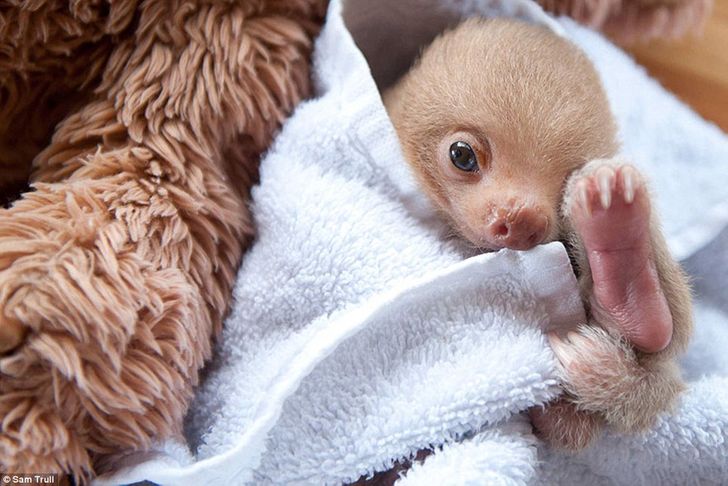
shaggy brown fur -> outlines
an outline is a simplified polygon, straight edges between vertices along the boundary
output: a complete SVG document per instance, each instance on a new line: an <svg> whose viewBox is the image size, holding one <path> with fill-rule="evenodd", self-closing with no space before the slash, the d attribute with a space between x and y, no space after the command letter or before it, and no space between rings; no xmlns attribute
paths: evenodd
<svg viewBox="0 0 728 486"><path fill-rule="evenodd" d="M8 200L29 178L34 188L0 215L0 471L67 472L81 479L94 475L94 465L124 451L148 448L152 441L180 434L183 416L204 360L211 355L211 339L219 330L242 251L253 232L245 201L256 174L257 158L287 113L308 93L311 40L324 16L325 0L203 0L107 1L19 0L0 3L0 193Z"/></svg>
<svg viewBox="0 0 728 486"><path fill-rule="evenodd" d="M647 40L658 37L666 37L675 38L700 29L710 13L713 0L536 0L548 11L562 15L568 15L593 28L600 29L621 42L628 43Z"/></svg>
<svg viewBox="0 0 728 486"><path fill-rule="evenodd" d="M674 358L686 348L692 326L690 292L683 274L669 254L650 205L648 192L636 170L618 159L615 124L596 71L581 50L546 29L512 20L469 20L434 41L414 67L383 98L403 146L404 154L428 195L457 232L478 249L528 249L539 243L560 240L568 243L576 264L585 304L590 311L590 324L564 338L552 337L554 351L561 362L569 397L534 418L547 441L574 450L586 446L605 421L624 431L636 431L652 425L657 415L671 408L683 386ZM477 158L476 168L459 169L463 141ZM622 335L637 348L627 345Z"/></svg>

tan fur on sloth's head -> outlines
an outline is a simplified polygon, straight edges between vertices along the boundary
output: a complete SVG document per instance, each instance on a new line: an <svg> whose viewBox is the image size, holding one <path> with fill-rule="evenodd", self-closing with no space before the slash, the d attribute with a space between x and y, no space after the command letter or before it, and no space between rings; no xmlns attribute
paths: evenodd
<svg viewBox="0 0 728 486"><path fill-rule="evenodd" d="M597 74L586 56L576 47L547 29L511 20L471 19L439 37L425 50L417 64L383 97L406 156L424 189L461 235L478 248L487 249L511 248L524 250L559 237L558 211L565 182L569 174L590 160L613 155L616 150L616 127Z"/></svg>

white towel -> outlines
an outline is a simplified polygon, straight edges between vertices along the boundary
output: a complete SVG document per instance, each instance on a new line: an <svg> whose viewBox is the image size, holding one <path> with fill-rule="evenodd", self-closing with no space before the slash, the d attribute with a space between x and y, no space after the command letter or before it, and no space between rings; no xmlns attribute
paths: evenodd
<svg viewBox="0 0 728 486"><path fill-rule="evenodd" d="M725 424L728 398L713 389L725 378L726 362L715 343L728 342L727 298L701 301L695 348L685 361L689 379L695 379L677 416L663 419L656 430L641 438L607 434L591 452L576 456L557 455L538 445L520 412L560 394L553 357L541 334L546 327L569 327L585 320L575 281L564 248L556 243L525 252L508 251L471 257L448 238L409 173L365 59L346 27L360 36L376 31L355 17L343 23L340 0L334 0L315 52L318 98L299 106L262 162L260 185L252 192L259 237L243 262L234 293L234 304L206 377L191 409L186 431L187 445L162 444L158 455L99 480L99 484L127 483L144 479L163 484L336 484L387 468L395 461L426 447L445 445L400 481L407 484L569 484L588 479L617 485L628 477L648 485L656 477L676 485L698 470L708 482L724 479L728 443ZM671 248L685 258L710 242L727 225L726 192L728 185L728 140L652 82L625 56L598 35L563 19L563 31L586 50L601 71L625 140L625 149L652 179ZM387 2L376 0L363 10L385 40L383 26L397 26L391 37L406 37L407 28L420 30L416 38L426 41L461 14L498 11L499 2L452 0L428 11L437 17L430 23L407 24L407 15L388 22ZM371 57L371 41L357 37L380 81L407 67L395 41L387 45L395 66ZM502 2L502 11L553 26L554 22L523 1ZM715 250L713 243L688 262L698 271L706 264L699 257ZM695 214L685 218L680 210L688 205ZM709 367L696 352L711 355ZM400 46L413 55L412 46L403 41ZM706 266L723 257L719 250Z"/></svg>

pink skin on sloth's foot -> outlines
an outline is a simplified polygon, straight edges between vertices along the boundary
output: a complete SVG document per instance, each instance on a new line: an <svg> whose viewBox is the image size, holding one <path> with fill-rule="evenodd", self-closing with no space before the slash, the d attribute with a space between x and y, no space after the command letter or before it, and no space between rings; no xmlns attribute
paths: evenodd
<svg viewBox="0 0 728 486"><path fill-rule="evenodd" d="M588 260L593 284L590 297L591 311L595 321L611 331L611 335L599 328L587 326L565 336L549 335L552 348L564 368L567 386L576 398L576 402L562 399L543 409L532 409L530 415L539 435L555 447L570 450L579 450L587 446L600 431L603 421L601 413L614 406L614 397L626 391L620 389L620 378L638 373L639 366L631 346L648 353L660 351L669 345L672 335L672 317L659 281L650 238L650 202L644 182L636 169L628 165L613 166L603 165L573 181L568 212L575 231L583 242L585 255ZM650 423L653 414L645 414L644 421L634 421L635 428L642 428ZM588 410L580 410L576 403L586 406ZM624 336L625 341L620 340L616 335Z"/></svg>
<svg viewBox="0 0 728 486"><path fill-rule="evenodd" d="M555 402L549 404L546 408L534 407L529 410L529 416L536 431L536 435L545 440L553 447L566 450L577 451L587 447L600 431L602 422L596 415L577 410L574 404L562 398Z"/></svg>
<svg viewBox="0 0 728 486"><path fill-rule="evenodd" d="M583 242L594 282L591 297L592 313L596 321L609 328L616 330L638 349L650 353L661 351L670 344L672 333L672 317L664 294L661 288L650 241L650 202L644 182L638 171L628 164L615 167L605 165L575 181L575 196L569 209L575 230Z"/></svg>

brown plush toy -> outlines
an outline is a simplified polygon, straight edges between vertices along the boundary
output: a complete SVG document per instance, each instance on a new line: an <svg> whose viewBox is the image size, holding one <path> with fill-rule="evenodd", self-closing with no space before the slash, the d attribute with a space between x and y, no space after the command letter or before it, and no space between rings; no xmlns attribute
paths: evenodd
<svg viewBox="0 0 728 486"><path fill-rule="evenodd" d="M593 28L602 30L616 40L623 43L632 43L638 41L644 41L659 37L674 38L699 30L708 16L712 6L712 0L537 0L545 10L562 15L568 15Z"/></svg>
<svg viewBox="0 0 728 486"><path fill-rule="evenodd" d="M66 472L83 481L101 471L121 453L149 448L153 441L181 434L182 421L202 364L210 356L212 339L220 329L241 254L253 231L245 200L256 175L258 154L267 146L283 118L309 90L309 59L313 38L325 14L325 0L11 0L0 3L0 197L6 207L0 210L0 472Z"/></svg>

